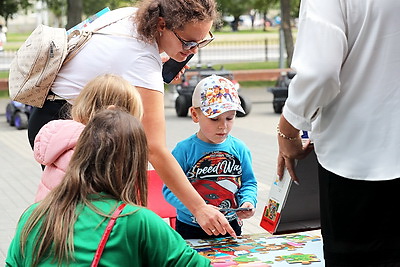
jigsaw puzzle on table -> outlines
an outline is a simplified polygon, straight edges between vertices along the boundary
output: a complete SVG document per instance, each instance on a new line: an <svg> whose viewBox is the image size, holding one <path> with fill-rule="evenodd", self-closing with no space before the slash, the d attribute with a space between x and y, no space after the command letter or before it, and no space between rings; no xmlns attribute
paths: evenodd
<svg viewBox="0 0 400 267"><path fill-rule="evenodd" d="M322 239L318 236L313 236L305 234L295 234L276 236L267 236L264 234L258 234L256 235L244 235L235 239L230 237L226 238L204 239L191 239L187 241L198 253L210 259L214 267L243 266L266 266L267 263L273 267L277 266L302 265L324 266L322 247Z"/></svg>

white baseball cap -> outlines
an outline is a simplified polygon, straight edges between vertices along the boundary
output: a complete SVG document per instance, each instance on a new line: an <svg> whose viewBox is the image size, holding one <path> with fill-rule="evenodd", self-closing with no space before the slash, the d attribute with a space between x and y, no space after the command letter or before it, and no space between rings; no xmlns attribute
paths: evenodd
<svg viewBox="0 0 400 267"><path fill-rule="evenodd" d="M214 118L225 112L233 110L239 111L245 113L241 105L239 96L237 91L233 83L229 80L223 77L215 75L212 75L201 80L196 86L192 96L192 106L196 108L200 108L204 115L209 118Z"/></svg>

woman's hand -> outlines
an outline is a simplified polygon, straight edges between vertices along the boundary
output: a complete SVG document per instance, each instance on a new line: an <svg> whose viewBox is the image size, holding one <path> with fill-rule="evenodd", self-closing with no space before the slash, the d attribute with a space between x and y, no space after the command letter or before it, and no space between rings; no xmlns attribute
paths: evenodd
<svg viewBox="0 0 400 267"><path fill-rule="evenodd" d="M170 59L171 58L167 55L161 55L161 59L162 63L164 63Z"/></svg>
<svg viewBox="0 0 400 267"><path fill-rule="evenodd" d="M191 68L187 65L185 65L184 68L182 68L180 72L176 75L174 79L175 81L178 80L179 80L186 70L187 69Z"/></svg>
<svg viewBox="0 0 400 267"><path fill-rule="evenodd" d="M297 184L299 184L299 180L295 172L295 160L304 158L313 150L313 146L309 140L303 144L301 139L299 135L299 130L295 128L282 116L279 123L279 130L281 134L278 134L278 139L279 151L277 163L277 174L280 180L281 178L282 180L284 173L285 166L293 181Z"/></svg>
<svg viewBox="0 0 400 267"><path fill-rule="evenodd" d="M229 223L224 216L219 210L219 208L211 205L203 205L197 209L192 213L196 218L197 222L205 232L209 235L216 235L229 233L232 237L237 238L235 231L232 228Z"/></svg>
<svg viewBox="0 0 400 267"><path fill-rule="evenodd" d="M238 211L237 214L240 219L247 219L252 217L255 213L255 209L253 205L249 202L244 202L241 206L241 208L248 208L251 210L247 211Z"/></svg>
<svg viewBox="0 0 400 267"><path fill-rule="evenodd" d="M179 80L186 70L190 68L188 65L185 65L184 68L182 68L180 72L177 74L173 80ZM171 58L167 55L162 55L161 58L162 63L164 63L170 59Z"/></svg>

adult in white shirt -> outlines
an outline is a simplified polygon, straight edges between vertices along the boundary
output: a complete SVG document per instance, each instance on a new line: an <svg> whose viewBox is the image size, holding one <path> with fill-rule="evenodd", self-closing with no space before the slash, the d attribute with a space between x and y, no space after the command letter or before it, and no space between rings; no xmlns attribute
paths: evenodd
<svg viewBox="0 0 400 267"><path fill-rule="evenodd" d="M40 128L50 120L57 119L64 116L67 103L72 103L85 84L97 76L108 73L120 75L137 88L141 95L144 107L144 114L142 122L148 139L149 147L149 160L164 182L193 213L201 226L209 234L224 234L229 233L235 237L235 233L223 215L215 208L206 204L190 184L177 162L168 149L165 142L164 87L162 76L162 63L160 54L164 52L169 56L178 61L183 61L191 54L197 53L199 48L203 47L212 41L211 27L217 16L216 4L214 0L150 0L142 1L138 9L128 8L119 9L105 14L96 20L90 25L90 29L97 29L105 25L109 25L99 31L107 34L95 34L81 51L70 61L62 67L51 89L50 95L42 108L34 108L29 121L28 133L31 144Z"/></svg>
<svg viewBox="0 0 400 267"><path fill-rule="evenodd" d="M320 168L321 224L324 243L324 252L327 266L389 266L400 266L400 232L395 211L400 205L400 199L397 195L400 187L400 142L398 136L400 132L400 48L400 27L399 20L400 0L302 0L300 11L300 23L292 67L298 73L289 86L289 94L279 123L278 134L279 149L278 164L278 174L281 178L285 166L294 180L300 182L293 168L295 159L304 158L312 147L308 144L303 147L299 136L299 130L310 130Z"/></svg>

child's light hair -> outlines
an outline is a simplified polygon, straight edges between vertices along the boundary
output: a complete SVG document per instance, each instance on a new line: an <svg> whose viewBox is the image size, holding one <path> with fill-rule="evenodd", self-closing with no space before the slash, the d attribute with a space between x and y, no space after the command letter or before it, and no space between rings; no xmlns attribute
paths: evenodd
<svg viewBox="0 0 400 267"><path fill-rule="evenodd" d="M143 107L140 95L136 88L126 80L120 76L112 74L104 74L106 75L101 75L88 82L79 95L74 101L71 111L72 119L86 125L91 118L98 112L112 105L125 110L140 120L143 115Z"/></svg>

